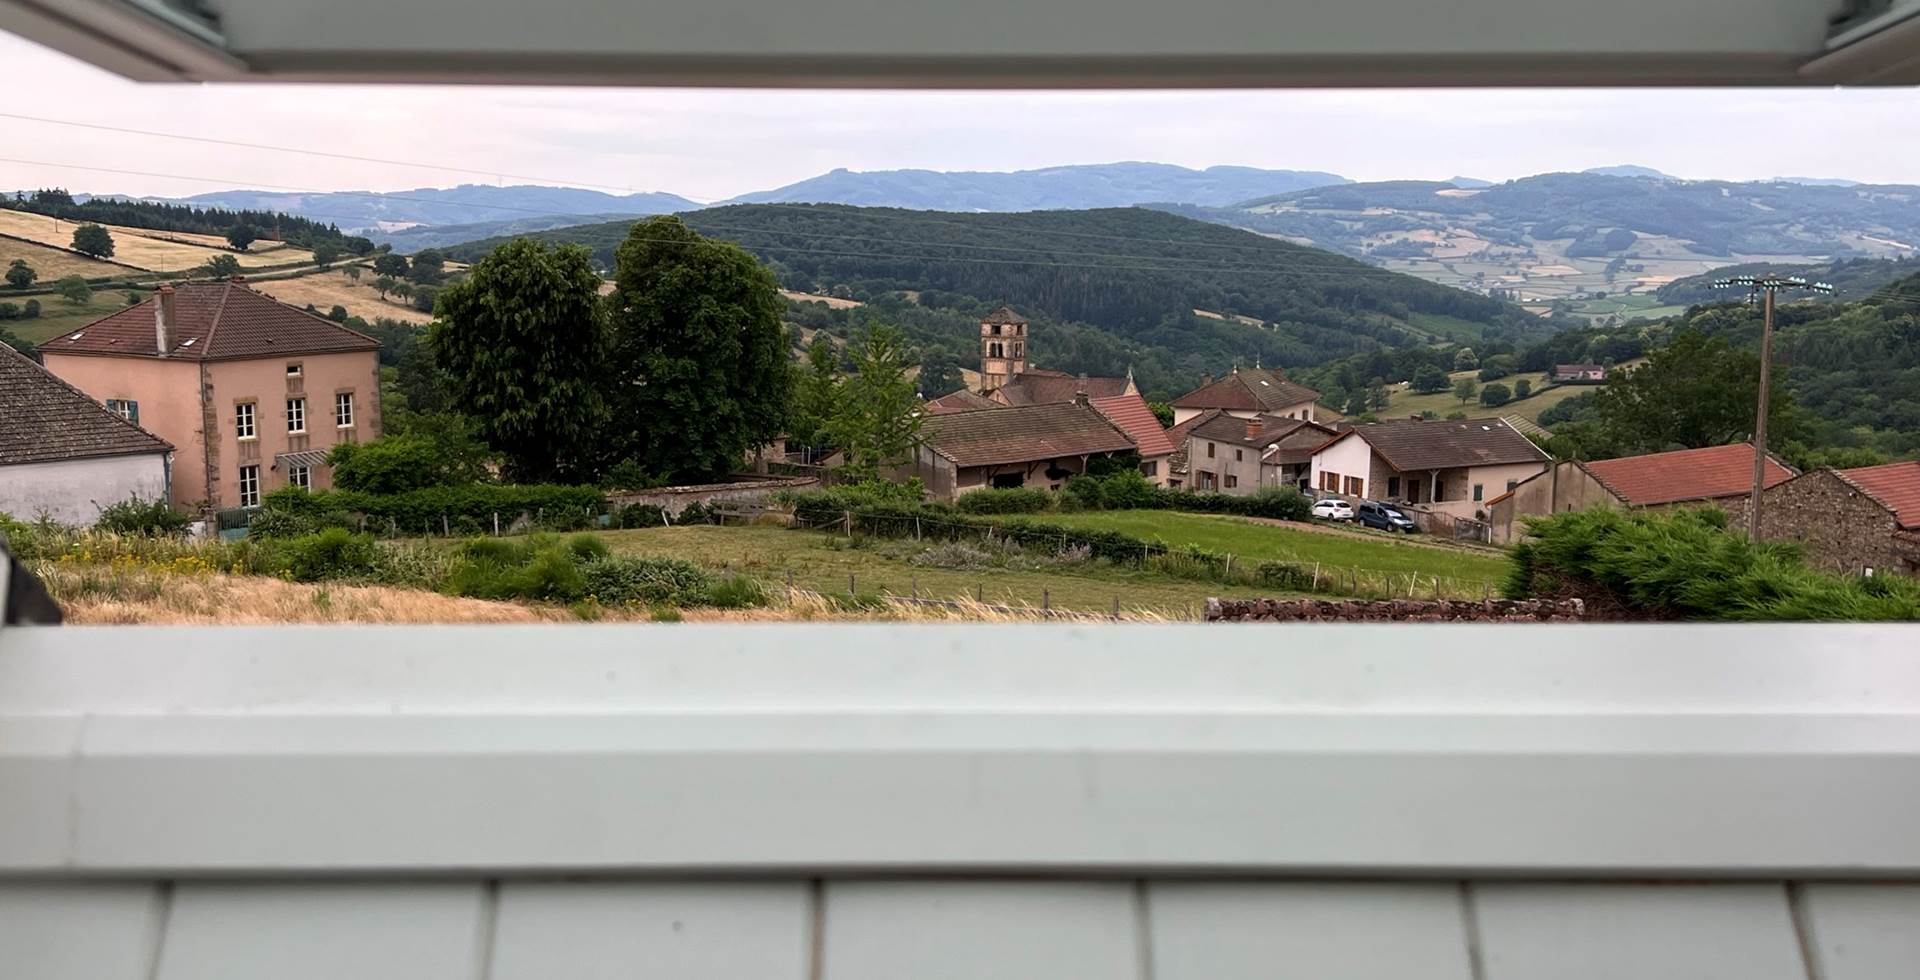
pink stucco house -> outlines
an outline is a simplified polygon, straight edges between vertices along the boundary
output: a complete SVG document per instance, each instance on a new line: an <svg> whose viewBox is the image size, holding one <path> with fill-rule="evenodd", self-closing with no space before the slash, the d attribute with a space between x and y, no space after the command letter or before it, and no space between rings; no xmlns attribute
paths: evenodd
<svg viewBox="0 0 1920 980"><path fill-rule="evenodd" d="M337 443L377 439L381 430L376 340L252 290L239 280L158 288L154 297L39 346L47 370L176 447L172 494L175 505L192 513L258 504L263 493L289 485L321 490L332 485L325 454Z"/></svg>

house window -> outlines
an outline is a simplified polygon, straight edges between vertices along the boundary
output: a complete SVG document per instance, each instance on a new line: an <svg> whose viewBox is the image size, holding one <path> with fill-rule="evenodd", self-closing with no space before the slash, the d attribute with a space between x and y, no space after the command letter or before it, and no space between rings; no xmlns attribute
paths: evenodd
<svg viewBox="0 0 1920 980"><path fill-rule="evenodd" d="M1362 479L1356 476L1345 477L1345 484L1344 491L1347 495L1354 496L1363 496L1364 484Z"/></svg>
<svg viewBox="0 0 1920 980"><path fill-rule="evenodd" d="M336 426L340 428L349 428L354 426L354 395L350 392L336 393L335 410Z"/></svg>
<svg viewBox="0 0 1920 980"><path fill-rule="evenodd" d="M1472 500L1476 502L1483 500L1483 484L1474 484L1472 488Z"/></svg>
<svg viewBox="0 0 1920 980"><path fill-rule="evenodd" d="M124 400L108 399L105 404L107 409L136 424L139 422L139 411L138 402L133 400Z"/></svg>
<svg viewBox="0 0 1920 980"><path fill-rule="evenodd" d="M1158 461L1149 461L1142 463L1140 470L1143 475L1149 477L1154 477L1158 475Z"/></svg>
<svg viewBox="0 0 1920 980"><path fill-rule="evenodd" d="M1236 448L1234 457L1236 462L1244 461L1243 449Z"/></svg>
<svg viewBox="0 0 1920 980"><path fill-rule="evenodd" d="M289 398L286 404L287 432L292 433L305 433L306 427L305 398Z"/></svg>
<svg viewBox="0 0 1920 980"><path fill-rule="evenodd" d="M260 502L259 465L247 465L239 468L239 505L243 507L251 507L258 506Z"/></svg>
<svg viewBox="0 0 1920 980"><path fill-rule="evenodd" d="M1396 476L1389 476L1387 480L1387 496L1390 498L1397 498L1400 493L1400 478Z"/></svg>
<svg viewBox="0 0 1920 980"><path fill-rule="evenodd" d="M303 366L299 363L291 363L286 366L286 376L289 378L298 378L302 376L303 372Z"/></svg>
<svg viewBox="0 0 1920 980"><path fill-rule="evenodd" d="M998 336L1002 334L1002 327L998 324L991 325L991 335Z"/></svg>
<svg viewBox="0 0 1920 980"><path fill-rule="evenodd" d="M311 476L311 469L308 465L290 464L288 470L288 485L311 491L312 487Z"/></svg>
<svg viewBox="0 0 1920 980"><path fill-rule="evenodd" d="M1216 448L1214 443L1208 442L1206 445L1206 454L1208 458L1214 458L1216 455Z"/></svg>
<svg viewBox="0 0 1920 980"><path fill-rule="evenodd" d="M1231 489L1237 487L1237 475L1231 474L1227 474L1225 477L1225 487Z"/></svg>
<svg viewBox="0 0 1920 980"><path fill-rule="evenodd" d="M235 405L236 431L237 438L244 440L254 439L256 435L255 424L255 404L251 402L245 402Z"/></svg>
<svg viewBox="0 0 1920 980"><path fill-rule="evenodd" d="M1330 492L1337 492L1339 487L1338 474L1324 470L1319 473L1319 489Z"/></svg>

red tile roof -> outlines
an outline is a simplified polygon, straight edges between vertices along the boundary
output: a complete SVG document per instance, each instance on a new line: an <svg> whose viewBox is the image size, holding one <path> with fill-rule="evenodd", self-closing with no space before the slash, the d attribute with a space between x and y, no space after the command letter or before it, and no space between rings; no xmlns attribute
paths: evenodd
<svg viewBox="0 0 1920 980"><path fill-rule="evenodd" d="M1171 454L1174 447L1165 430L1142 397L1136 393L1091 399L1091 405L1132 438L1143 458L1155 458Z"/></svg>
<svg viewBox="0 0 1920 980"><path fill-rule="evenodd" d="M1028 324L1028 320L1011 310L1010 306L1002 305L985 316L981 322L988 324Z"/></svg>
<svg viewBox="0 0 1920 980"><path fill-rule="evenodd" d="M1060 372L1044 370L1031 370L1017 374L991 396L1000 403L1011 405L1046 404L1073 401L1078 393L1084 390L1090 397L1097 398L1117 396L1125 393L1131 382L1125 378L1090 377L1080 378Z"/></svg>
<svg viewBox="0 0 1920 980"><path fill-rule="evenodd" d="M1171 404L1180 408L1217 408L1233 411L1258 411L1277 412L1296 405L1317 400L1320 395L1318 390L1287 380L1279 371L1257 369L1239 369L1225 378L1189 392L1175 399Z"/></svg>
<svg viewBox="0 0 1920 980"><path fill-rule="evenodd" d="M170 444L108 409L6 345L0 343L0 466L124 455L165 453L174 449Z"/></svg>
<svg viewBox="0 0 1920 980"><path fill-rule="evenodd" d="M1836 475L1874 497L1894 513L1897 524L1903 528L1920 528L1920 460L1835 471Z"/></svg>
<svg viewBox="0 0 1920 980"><path fill-rule="evenodd" d="M186 360L228 360L378 350L378 342L329 320L275 300L235 282L178 285L175 294L175 322L168 358ZM42 352L156 357L154 299L149 299L39 345Z"/></svg>
<svg viewBox="0 0 1920 980"><path fill-rule="evenodd" d="M1724 446L1683 450L1583 463L1583 468L1631 506L1645 506L1694 500L1709 500L1749 493L1752 487L1754 448L1750 442ZM1766 461L1766 486L1771 487L1792 478L1796 473L1770 456Z"/></svg>
<svg viewBox="0 0 1920 980"><path fill-rule="evenodd" d="M925 407L929 414L940 414L989 408L1000 407L998 403L987 397L967 389L961 389L927 401Z"/></svg>
<svg viewBox="0 0 1920 980"><path fill-rule="evenodd" d="M928 447L962 467L1034 461L1089 454L1126 451L1137 448L1132 438L1092 407L1069 403L1005 407L931 415L923 421L921 438Z"/></svg>

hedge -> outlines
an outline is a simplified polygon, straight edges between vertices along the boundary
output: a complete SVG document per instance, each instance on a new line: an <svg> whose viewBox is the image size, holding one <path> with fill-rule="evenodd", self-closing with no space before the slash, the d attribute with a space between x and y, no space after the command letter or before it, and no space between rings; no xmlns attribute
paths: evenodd
<svg viewBox="0 0 1920 980"><path fill-rule="evenodd" d="M490 533L496 514L502 530L525 514L539 527L556 530L575 530L589 525L608 508L600 490L591 486L470 484L461 486L428 487L396 494L377 494L349 491L307 491L289 487L266 495L264 509L300 515L320 526L346 526L384 532L395 529L401 533L441 533L443 528L454 533Z"/></svg>

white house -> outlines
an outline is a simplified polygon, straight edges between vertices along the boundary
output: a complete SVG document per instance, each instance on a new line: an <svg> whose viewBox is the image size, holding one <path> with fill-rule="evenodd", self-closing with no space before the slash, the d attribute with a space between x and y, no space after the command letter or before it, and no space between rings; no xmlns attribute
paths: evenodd
<svg viewBox="0 0 1920 980"><path fill-rule="evenodd" d="M1551 458L1533 442L1498 418L1451 421L1402 420L1354 426L1320 447L1312 455L1310 481L1315 490L1344 497L1420 505L1423 510L1458 517L1481 519L1489 501L1547 468Z"/></svg>
<svg viewBox="0 0 1920 980"><path fill-rule="evenodd" d="M169 495L172 446L117 412L99 404L6 345L0 344L0 511L25 521L45 517L66 525L91 525L105 507L133 498L165 501Z"/></svg>

